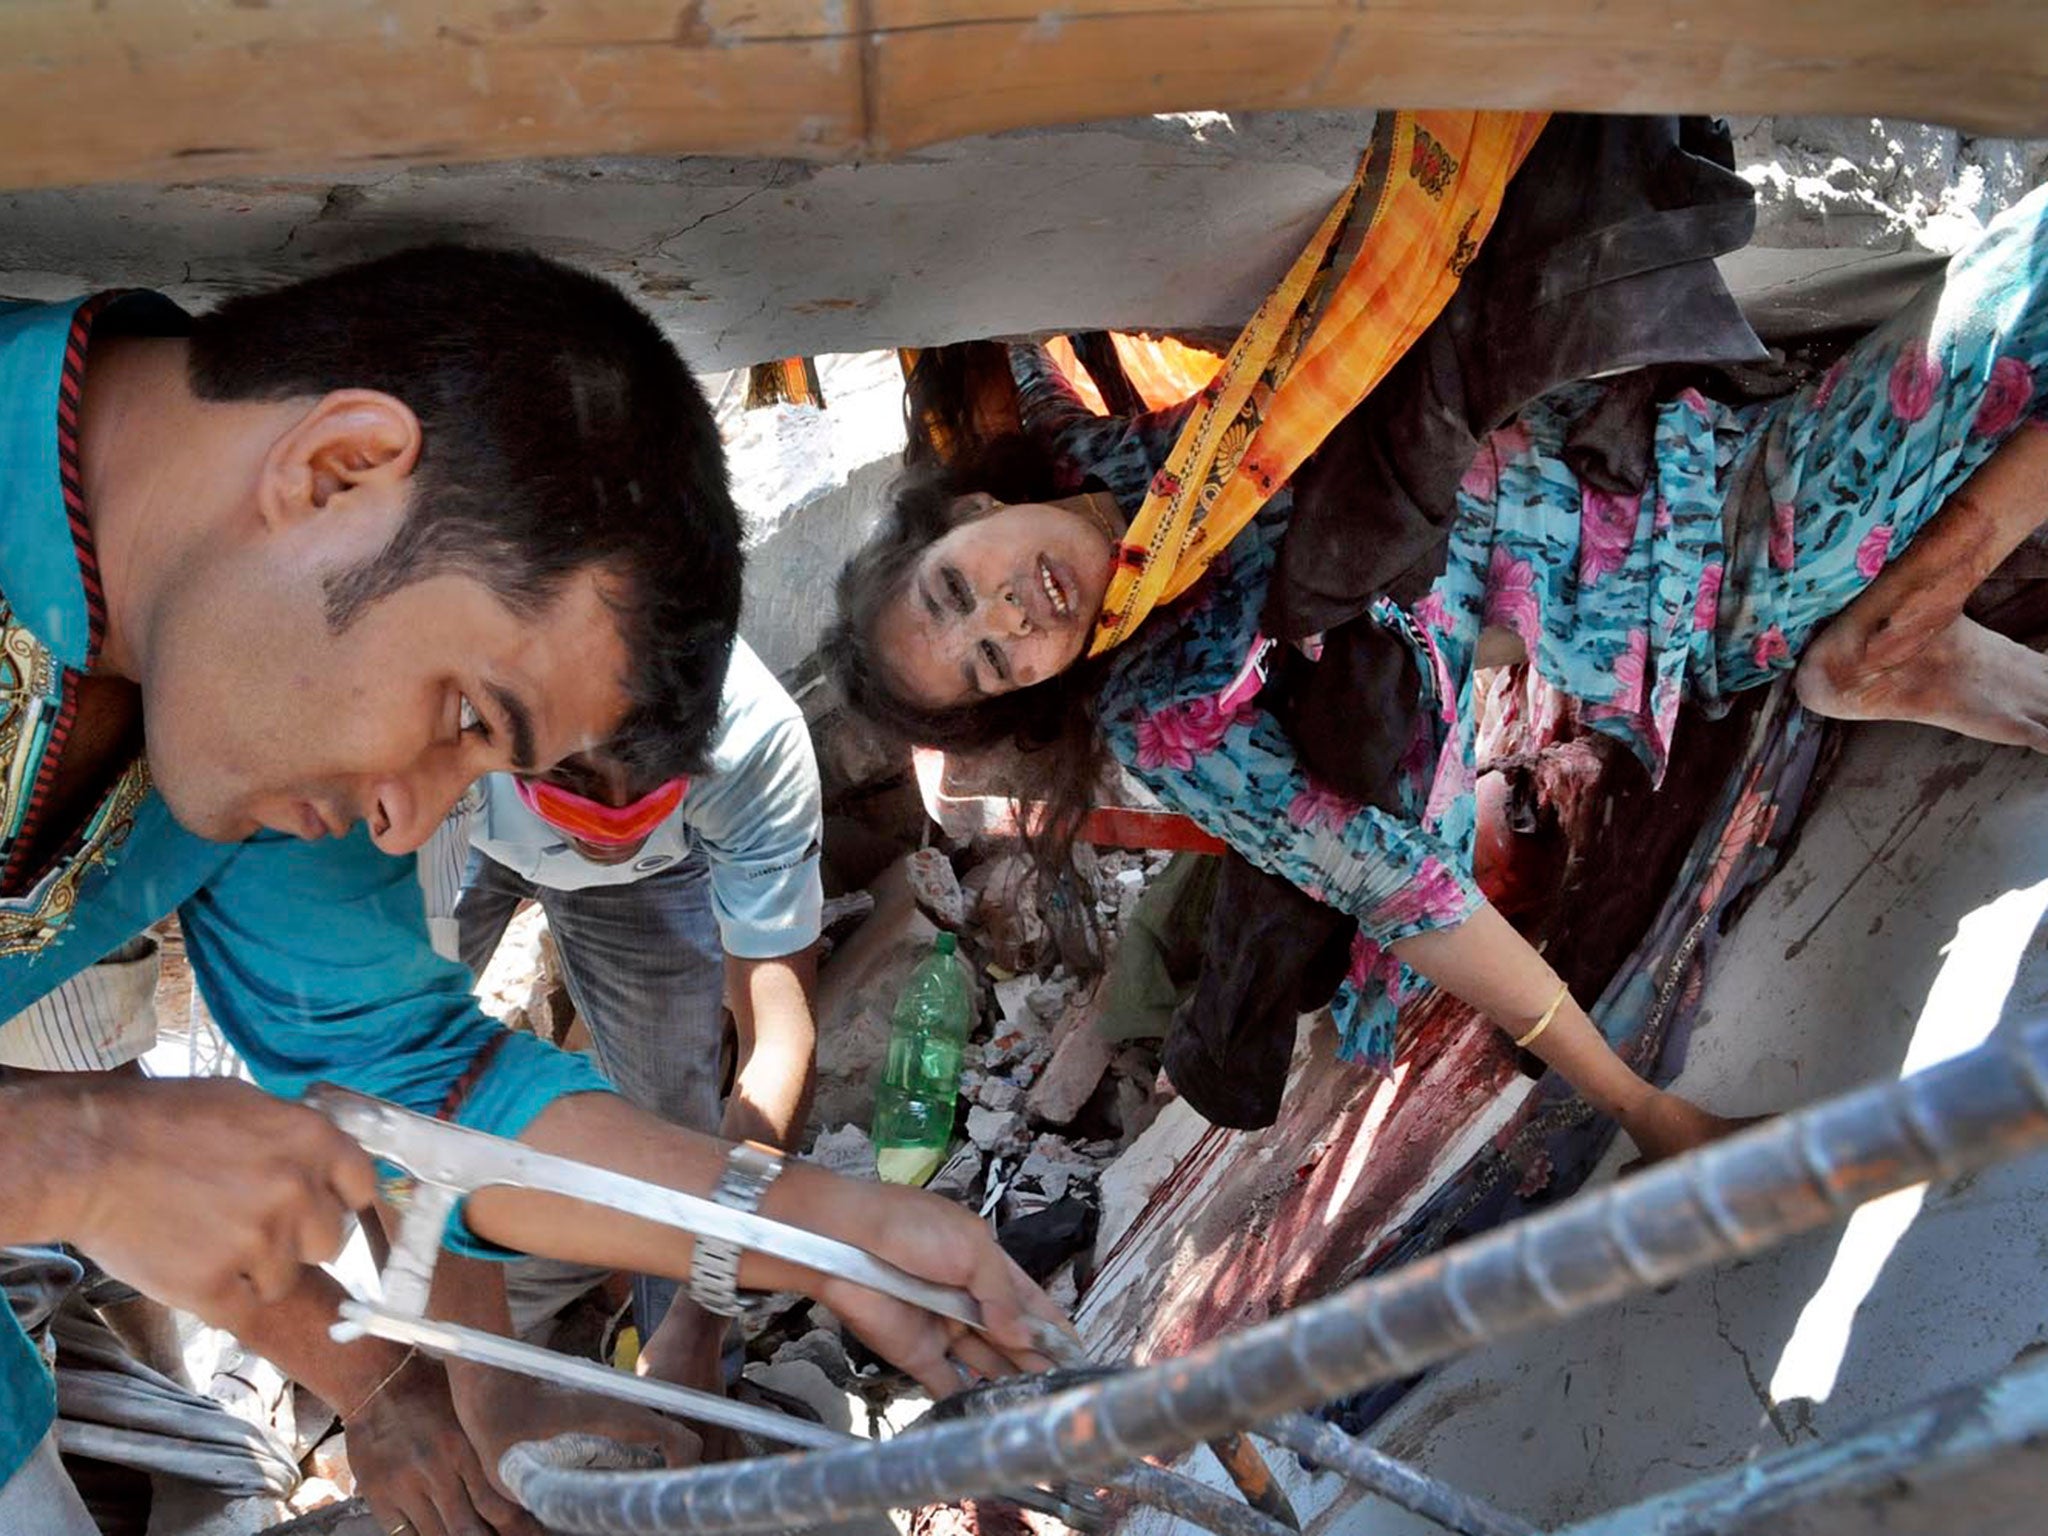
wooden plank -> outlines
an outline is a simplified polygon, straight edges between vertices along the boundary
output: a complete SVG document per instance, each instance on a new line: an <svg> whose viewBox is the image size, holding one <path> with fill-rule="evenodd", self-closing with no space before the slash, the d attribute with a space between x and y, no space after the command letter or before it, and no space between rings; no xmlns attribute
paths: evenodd
<svg viewBox="0 0 2048 1536"><path fill-rule="evenodd" d="M0 187L296 174L353 166L600 154L783 154L825 159L896 153L966 134L1168 111L1414 105L1890 114L2009 134L2048 133L2048 35L2037 0L1870 4L1860 0L1476 0L1094 0L1083 10L1045 10L1008 0L163 0L10 0L0 7Z"/></svg>
<svg viewBox="0 0 2048 1536"><path fill-rule="evenodd" d="M863 115L858 46L820 24L830 7L803 0L573 0L447 0L434 4L306 0L302 3L141 0L9 0L0 6L0 185L27 186L289 174L382 162L423 163L595 154L792 152L836 156L861 140Z"/></svg>
<svg viewBox="0 0 2048 1536"><path fill-rule="evenodd" d="M979 131L992 117L1020 126L1210 107L1223 110L1391 106L1899 116L2018 137L2048 132L2048 35L2038 0L1985 0L1953 5L1898 3L1859 6L1777 0L1528 0L1524 3L1375 0L1358 8L1310 3L1198 3L1194 0L1094 0L1083 13L1023 16L1006 0L873 0L878 31L875 138L886 144L919 144Z"/></svg>

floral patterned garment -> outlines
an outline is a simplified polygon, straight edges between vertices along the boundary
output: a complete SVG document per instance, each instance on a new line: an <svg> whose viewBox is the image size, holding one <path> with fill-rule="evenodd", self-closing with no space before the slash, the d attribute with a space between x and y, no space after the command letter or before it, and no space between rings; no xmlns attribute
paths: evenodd
<svg viewBox="0 0 2048 1536"><path fill-rule="evenodd" d="M1419 983L1388 950L1403 938L1460 924L1483 900L1471 878L1474 833L1473 652L1485 624L1516 630L1543 678L1583 701L1585 722L1625 742L1661 780L1680 702L1715 706L1788 672L1817 629L1861 590L2007 436L2048 411L2048 190L2008 212L1907 309L1864 339L1821 379L1778 401L1729 408L1688 391L1658 409L1652 481L1640 497L1615 497L1580 486L1560 451L1572 422L1599 397L1596 386L1573 386L1546 396L1489 439L1462 484L1444 575L1411 611L1381 600L1369 618L1396 629L1415 650L1426 694L1402 773L1400 815L1344 801L1308 778L1279 724L1256 703L1257 619L1292 499L1276 495L1204 586L1123 647L1099 703L1109 747L1140 781L1258 865L1360 920L1350 973L1333 1005L1349 1057L1381 1065L1392 1057L1397 1007ZM1037 353L1016 354L1026 427L1133 509L1180 423L1181 408L1120 422L1090 415Z"/></svg>
<svg viewBox="0 0 2048 1536"><path fill-rule="evenodd" d="M1350 973L1332 1004L1349 1055L1377 1061L1390 1058L1397 1005L1421 985L1386 949L1395 940L1464 920L1483 900L1469 876L1476 822L1470 793L1447 803L1431 824L1424 772L1444 747L1454 716L1438 701L1456 696L1447 672L1434 668L1427 638L1398 607L1382 602L1374 617L1399 627L1424 660L1424 726L1407 756L1400 816L1348 801L1311 781L1276 719L1247 697L1242 678L1259 643L1258 615L1291 509L1291 493L1283 488L1216 563L1206 581L1175 607L1155 613L1140 633L1121 647L1099 701L1101 726L1113 755L1170 807L1195 820L1255 865L1362 919ZM1142 502L1151 475L1170 447L1193 402L1124 420L1091 413L1041 350L1011 350L1024 426L1052 448L1071 477L1098 480L1129 514Z"/></svg>

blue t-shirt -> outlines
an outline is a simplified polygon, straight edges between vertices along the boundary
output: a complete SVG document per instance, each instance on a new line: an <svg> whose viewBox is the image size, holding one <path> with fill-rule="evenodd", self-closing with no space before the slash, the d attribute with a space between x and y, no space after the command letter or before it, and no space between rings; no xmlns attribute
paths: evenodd
<svg viewBox="0 0 2048 1536"><path fill-rule="evenodd" d="M222 1032L266 1090L291 1097L326 1079L433 1114L500 1025L477 1009L466 970L432 952L413 860L380 854L360 826L347 838L313 843L266 832L240 844L208 843L177 826L160 797L138 780L137 798L120 804L98 846L58 861L28 889L0 896L0 1018L10 1017L167 913L178 913L195 979ZM97 595L89 542L66 507L60 438L70 420L89 335L74 302L32 306L0 304L0 625L0 864L6 863L30 816L29 791L53 740L61 747L66 700L97 646ZM462 1104L459 1123L515 1136L554 1098L608 1086L587 1060L511 1034ZM54 1420L54 1387L40 1357L10 1315L0 1316L0 1484L13 1476ZM129 312L159 331L176 311L155 295L133 295L101 310L92 325ZM450 1243L480 1252L456 1223Z"/></svg>

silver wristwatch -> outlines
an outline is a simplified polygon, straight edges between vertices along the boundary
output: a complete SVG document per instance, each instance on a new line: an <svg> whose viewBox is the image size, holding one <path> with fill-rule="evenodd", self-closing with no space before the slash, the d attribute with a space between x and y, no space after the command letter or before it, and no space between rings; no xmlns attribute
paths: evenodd
<svg viewBox="0 0 2048 1536"><path fill-rule="evenodd" d="M737 1274L742 1252L740 1244L700 1235L695 1239L689 1289L692 1300L712 1314L735 1317L745 1309L737 1294ZM781 1153L760 1143L745 1142L735 1145L728 1156L720 1181L711 1198L723 1206L754 1214L767 1191L782 1172L786 1163Z"/></svg>

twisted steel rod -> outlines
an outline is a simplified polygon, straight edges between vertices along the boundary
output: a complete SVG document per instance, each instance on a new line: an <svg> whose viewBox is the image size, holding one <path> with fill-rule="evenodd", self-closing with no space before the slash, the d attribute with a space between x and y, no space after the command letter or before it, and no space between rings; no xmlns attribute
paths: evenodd
<svg viewBox="0 0 2048 1536"><path fill-rule="evenodd" d="M1535 1526L1382 1452L1327 1423L1299 1412L1284 1415L1261 1426L1258 1432L1299 1455L1460 1536L1541 1536Z"/></svg>
<svg viewBox="0 0 2048 1536"><path fill-rule="evenodd" d="M2037 1023L2015 1039L1995 1042L1903 1082L1861 1089L1759 1127L1269 1321L1191 1353L971 1421L938 1425L884 1444L665 1472L623 1474L562 1469L523 1444L506 1452L500 1471L514 1494L546 1523L576 1535L776 1532L1048 1481L1089 1478L1140 1456L1176 1454L1198 1442L1413 1373L1475 1346L1562 1319L1832 1222L1863 1201L1929 1179L1955 1177L2048 1141L2048 1023Z"/></svg>

